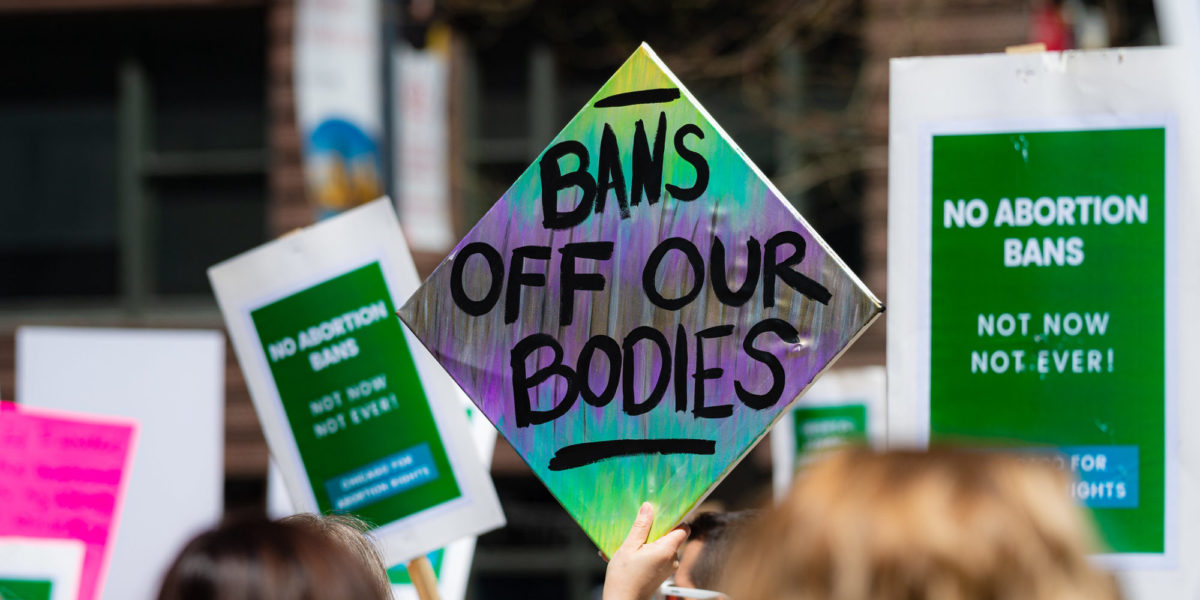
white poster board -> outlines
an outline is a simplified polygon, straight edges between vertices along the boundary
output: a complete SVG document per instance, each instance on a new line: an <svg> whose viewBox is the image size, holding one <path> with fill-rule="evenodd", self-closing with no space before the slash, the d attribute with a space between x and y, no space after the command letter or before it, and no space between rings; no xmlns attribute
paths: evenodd
<svg viewBox="0 0 1200 600"><path fill-rule="evenodd" d="M960 287L961 297L931 297L931 289L948 270L937 271L939 229L1004 233L1018 239L1010 252L1008 239L967 255L979 263L979 277L990 277L1006 268L1058 273L1053 281L1073 277L1071 269L1112 259L1101 251L1108 233L1098 226L1059 234L1052 228L1074 225L1065 218L1073 207L1081 227L1083 207L1110 209L1103 221L1126 232L1153 223L1162 253L1143 249L1148 272L1157 274L1159 285L1143 289L1145 307L1157 314L1163 330L1150 329L1157 343L1120 344L1095 364L1067 360L1061 346L1030 354L1025 364L1014 352L993 362L996 352L957 353L961 373L1024 373L1045 382L1062 373L1083 377L1092 373L1101 385L1125 385L1108 377L1144 358L1161 374L1139 405L1152 407L1162 427L1146 431L1162 441L1141 449L1143 459L1128 462L1142 473L1160 472L1144 496L1162 503L1161 541L1160 551L1115 553L1099 557L1102 563L1118 569L1132 598L1194 597L1200 589L1200 515L1186 508L1200 504L1199 445L1180 434L1200 422L1200 406L1184 401L1199 384L1195 364L1197 319L1184 301L1198 292L1198 236L1187 234L1198 224L1196 203L1190 201L1194 183L1195 138L1179 134L1194 130L1194 116L1181 100L1180 56L1170 48L1109 51L896 59L891 64L891 124L889 158L889 250L888 388L890 445L922 446L930 440L931 400L948 379L930 373L939 364L931 340L940 333L937 312L953 302L976 303L986 281ZM1011 198L941 198L937 162L967 136L1010 136L1010 150L1029 173L1066 156L1083 165L1094 152L1083 145L1079 154L1046 152L1047 140L1084 135L1097 142L1126 131L1153 132L1160 141L1136 160L1160 160L1155 214L1145 215L1146 195L1133 190L1064 190L1018 188L1024 175L1012 178ZM979 313L958 323L960 341L985 346L997 334L1037 344L1062 339L1050 329L1056 315L1073 307L1040 305L1034 301L1013 309L995 331L997 313ZM1079 288L1063 291L1117 323L1131 301ZM999 379L981 380L969 401L979 401ZM1120 159L1095 172L1108 177L1129 159L1114 151ZM1095 428L1132 427L1132 423L1096 419ZM1061 203L1058 195L1124 194L1117 203L1108 196L1078 196ZM1094 332L1098 344L1120 334L1115 330ZM967 177L998 170L998 164L988 163ZM1067 246L1065 254L1056 250L1055 243L1066 235ZM1029 214L1013 218L1013 205L1020 214L1023 199ZM1013 396L1013 411L1018 411L1026 399Z"/></svg>
<svg viewBox="0 0 1200 600"><path fill-rule="evenodd" d="M772 428L770 437L773 468L773 489L777 499L783 498L791 486L796 470L819 451L850 443L864 443L877 448L884 447L886 440L886 371L881 365L855 368L834 369L822 375Z"/></svg>
<svg viewBox="0 0 1200 600"><path fill-rule="evenodd" d="M449 85L449 60L444 54L428 49L417 49L401 44L392 51L396 92L395 120L397 132L393 159L397 176L397 209L406 236L414 250L430 252L445 252L457 242L453 227L450 202L449 141L450 130L448 89Z"/></svg>
<svg viewBox="0 0 1200 600"><path fill-rule="evenodd" d="M85 545L81 540L8 537L0 537L0 598L6 598L5 589L16 582L26 582L33 585L50 583L50 600L76 600L85 552Z"/></svg>
<svg viewBox="0 0 1200 600"><path fill-rule="evenodd" d="M477 537L467 537L453 542L440 550L440 558L434 565L440 594L443 600L462 600L465 596ZM471 435L481 462L485 465L491 465L498 431L477 410L464 393L459 390L457 396L464 410L468 412ZM268 513L274 520L295 513L278 467L273 462L269 465L267 487L267 505ZM418 600L417 590L411 583L396 583L408 577L406 572L400 573L406 567L402 563L389 568L389 576L392 580L393 597L397 600Z"/></svg>
<svg viewBox="0 0 1200 600"><path fill-rule="evenodd" d="M217 331L24 327L17 330L17 399L22 404L51 409L132 418L141 423L141 435L126 498L125 519L121 519L103 598L117 600L153 599L162 577L176 554L192 536L215 525L223 512L224 447L224 337Z"/></svg>
<svg viewBox="0 0 1200 600"><path fill-rule="evenodd" d="M297 0L295 4L294 75L297 127L302 138L305 179L309 198L317 207L319 216L324 217L374 199L384 192L382 140L383 132L381 23L381 3L377 0Z"/></svg>
<svg viewBox="0 0 1200 600"><path fill-rule="evenodd" d="M373 531L388 564L396 564L430 552L450 542L503 526L504 520L493 485L474 448L454 383L396 318L393 310L418 284L416 271L389 199L382 198L213 266L209 273L271 452L283 475L291 498L299 512L348 511L378 526Z"/></svg>
<svg viewBox="0 0 1200 600"><path fill-rule="evenodd" d="M1193 0L1158 0L1154 2L1159 34L1163 44L1182 48L1192 57L1200 56L1200 7ZM1193 77L1200 75L1200 65L1191 62L1187 75Z"/></svg>

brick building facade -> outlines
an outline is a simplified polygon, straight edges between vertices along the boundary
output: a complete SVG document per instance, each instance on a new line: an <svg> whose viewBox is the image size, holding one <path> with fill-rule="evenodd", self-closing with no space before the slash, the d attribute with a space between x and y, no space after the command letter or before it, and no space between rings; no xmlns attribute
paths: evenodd
<svg viewBox="0 0 1200 600"><path fill-rule="evenodd" d="M96 196L92 224L0 246L0 397L11 398L14 387L14 334L22 324L222 329L222 322L203 276L203 267L314 221L314 212L304 196L292 79L294 0L0 0L0 60L10 76L0 90L0 140L24 140L25 150L50 139L112 159L79 166L103 180L49 192L42 183L56 168L53 151L40 156L46 162L0 170L0 176L27 182L0 194L0 219L54 223L75 197ZM858 16L846 33L861 58L846 97L863 107L853 180L852 243L864 281L886 304L888 59L897 56L993 52L1029 41L1032 5L1004 0L864 0L848 3ZM524 83L514 89L494 89L487 55L466 30L453 38L451 69L452 201L457 215L477 214L496 196L487 174L501 181L528 162L603 78L606 69L591 67L596 74L575 77L576 66L559 60L552 42L522 49L511 67ZM501 442L493 468L514 531L493 540L496 546L530 543L553 550L559 541L570 548L568 566L554 572L560 594L584 597L602 571L586 541L546 531L536 504L521 501L543 494L515 453ZM226 347L226 497L230 507L260 501L269 457L232 347ZM512 569L538 590L537 551L489 552L482 542L478 568L497 577ZM884 364L885 323L881 320L842 358L841 366ZM1137 43L1150 7L1111 7L1115 43ZM502 119L505 97L525 121L522 129L488 139L486 121ZM87 139L57 128L69 116L96 130ZM764 485L765 456L754 457L755 468L739 484ZM705 92L716 98L731 98L733 121L752 111L718 89ZM442 257L418 254L418 270L425 276ZM771 160L781 170L791 154L776 152ZM66 284L46 280L44 273L67 273ZM460 236L472 224L466 215L455 224ZM454 2L444 16L455 24ZM72 236L100 241L75 243Z"/></svg>

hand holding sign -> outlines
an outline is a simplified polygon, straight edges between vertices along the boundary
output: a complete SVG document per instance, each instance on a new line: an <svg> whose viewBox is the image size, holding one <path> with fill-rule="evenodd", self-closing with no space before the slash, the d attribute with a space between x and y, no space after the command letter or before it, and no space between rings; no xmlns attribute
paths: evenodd
<svg viewBox="0 0 1200 600"><path fill-rule="evenodd" d="M567 126L402 308L399 314L605 553L612 555L625 536L622 520L647 499L660 508L649 539L657 539L710 491L765 432L780 413L883 309L646 46L642 46Z"/></svg>
<svg viewBox="0 0 1200 600"><path fill-rule="evenodd" d="M676 558L677 552L688 537L688 530L686 526L677 527L662 537L652 542L647 541L655 515L652 504L646 502L641 505L628 535L611 558L607 567L602 600L639 600L650 597L663 581L669 577L678 565Z"/></svg>

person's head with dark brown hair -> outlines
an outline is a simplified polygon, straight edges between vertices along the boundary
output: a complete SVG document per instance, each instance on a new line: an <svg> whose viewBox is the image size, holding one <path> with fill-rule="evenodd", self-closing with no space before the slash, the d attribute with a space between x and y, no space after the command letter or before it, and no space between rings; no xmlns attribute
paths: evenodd
<svg viewBox="0 0 1200 600"><path fill-rule="evenodd" d="M382 561L357 520L335 516L298 515L277 521L254 518L233 519L197 536L183 548L166 575L158 596L158 600L340 600L344 599L391 600L391 591Z"/></svg>
<svg viewBox="0 0 1200 600"><path fill-rule="evenodd" d="M802 471L788 497L749 528L728 564L722 590L738 600L1113 600L1120 597L1113 578L1092 566L1088 554L1097 549L1089 519L1069 496L1067 474L1042 463L998 453L954 450L873 452L867 448L835 452Z"/></svg>
<svg viewBox="0 0 1200 600"><path fill-rule="evenodd" d="M716 589L719 579L730 556L730 552L738 537L756 515L758 511L744 511L726 512L715 511L701 513L689 522L689 537L681 552L680 563L674 577L674 584L687 588Z"/></svg>

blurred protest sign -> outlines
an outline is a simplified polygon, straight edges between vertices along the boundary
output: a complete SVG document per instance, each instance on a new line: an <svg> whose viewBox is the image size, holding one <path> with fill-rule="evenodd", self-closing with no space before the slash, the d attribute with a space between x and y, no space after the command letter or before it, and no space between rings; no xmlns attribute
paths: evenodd
<svg viewBox="0 0 1200 600"><path fill-rule="evenodd" d="M461 600L465 596L477 538L473 536L459 539L430 553L429 558L438 580L438 589L443 600ZM468 414L471 436L482 465L491 465L497 434L496 429L478 411L465 395L456 387L455 397ZM278 468L272 461L268 473L268 511L272 518L279 518L295 513L294 506L289 497ZM398 600L416 600L418 596L404 564L397 564L388 570L394 597Z"/></svg>
<svg viewBox="0 0 1200 600"><path fill-rule="evenodd" d="M886 442L886 374L883 366L855 368L830 370L815 382L772 429L770 435L773 467L773 487L776 497L782 497L790 488L795 471L822 451L855 444L863 444L882 448Z"/></svg>
<svg viewBox="0 0 1200 600"><path fill-rule="evenodd" d="M217 331L25 327L17 330L17 398L23 405L132 418L141 424L140 455L134 460L125 509L137 518L123 520L115 545L104 598L152 598L175 555L194 535L215 525L223 513L224 451L225 349L223 336Z"/></svg>
<svg viewBox="0 0 1200 600"><path fill-rule="evenodd" d="M1158 30L1162 44L1179 48L1189 56L1186 60L1181 61L1182 70L1178 76L1192 80L1186 83L1193 86L1200 83L1200 63L1196 63L1200 55L1200 6L1190 0L1155 0L1154 7Z"/></svg>
<svg viewBox="0 0 1200 600"><path fill-rule="evenodd" d="M77 540L87 545L77 595L80 600L98 600L103 589L130 475L139 424L131 420L35 409L0 401L0 508L0 538L15 537Z"/></svg>
<svg viewBox="0 0 1200 600"><path fill-rule="evenodd" d="M377 0L330 1L326 0L297 0L295 7L295 64L294 79L297 124L303 142L305 178L308 195L322 218L367 202L383 195L385 186L382 162L383 111L380 78L382 68L380 4Z"/></svg>
<svg viewBox="0 0 1200 600"><path fill-rule="evenodd" d="M449 150L450 125L448 96L450 71L448 53L429 49L416 49L402 43L392 50L393 78L397 90L394 122L399 124L393 151L397 181L397 209L406 236L413 250L444 253L454 245L455 237L451 212Z"/></svg>
<svg viewBox="0 0 1200 600"><path fill-rule="evenodd" d="M416 289L417 275L390 202L383 198L262 246L211 268L209 274L269 445L298 511L351 513L373 524L389 565L417 557L457 539L499 527L505 523L491 482L473 447L461 406L453 401L457 388L395 317L395 299Z"/></svg>
<svg viewBox="0 0 1200 600"><path fill-rule="evenodd" d="M1191 200L1200 188L1200 169L1185 167L1195 163L1200 139L1200 37L1200 4L1190 0L1155 0L1156 21L1164 44L1179 48L1184 56L1174 61L1174 79L1181 89L1183 98L1179 102L1181 116L1178 140L1180 151L1178 178L1177 228L1182 233L1176 237L1177 256L1181 257L1175 296L1167 302L1195 298L1200 291L1200 268L1195 263L1195 257L1200 256L1200 237L1192 234L1200 223L1200 203ZM1181 510L1176 521L1180 541L1178 559L1179 568L1168 571L1124 573L1123 584L1128 596L1134 598L1158 598L1187 595L1200 598L1200 516L1195 511ZM1176 429L1181 432L1200 424L1200 405L1185 400L1193 390L1200 389L1200 372L1186 367L1195 364L1197 333L1200 329L1195 311L1181 310L1177 315L1178 331L1183 333L1177 337L1178 353L1175 389L1181 400L1175 405ZM1176 434L1179 470L1175 506L1188 507L1200 505L1200 445L1189 436Z"/></svg>
<svg viewBox="0 0 1200 600"><path fill-rule="evenodd" d="M1179 437L1180 422L1197 423L1195 410L1180 411L1179 390L1195 389L1194 375L1179 371L1194 355L1194 317L1179 309L1181 298L1196 290L1196 272L1180 269L1178 261L1195 242L1182 235L1178 166L1195 151L1177 135L1182 114L1175 72L1180 55L1168 49L1131 49L1098 52L901 59L892 61L889 232L889 293L896 309L889 320L889 438L897 443L919 445L937 440L1044 449L1077 477L1071 493L1090 509L1112 554L1102 560L1126 569L1165 569L1128 574L1128 581L1165 585L1146 597L1175 597L1186 589L1175 585L1186 578L1195 584L1196 554L1180 563L1180 537L1197 540L1200 519L1177 510L1200 501L1194 483L1180 477L1180 454L1196 450ZM1190 575L1171 574L1175 565L1187 563Z"/></svg>
<svg viewBox="0 0 1200 600"><path fill-rule="evenodd" d="M466 592L477 539L473 536L459 539L432 553L430 557L438 583L438 589L443 600L460 600L466 597ZM498 432L492 425L470 402L464 393L456 387L456 397L467 412L471 435L481 463L486 466L491 466ZM397 600L417 600L418 595L405 565L396 565L389 569L388 574L393 587L393 594Z"/></svg>
<svg viewBox="0 0 1200 600"><path fill-rule="evenodd" d="M74 600L78 598L79 584L86 548L82 541L71 539L47 539L12 537L0 537L0 598L7 600Z"/></svg>
<svg viewBox="0 0 1200 600"><path fill-rule="evenodd" d="M786 408L883 308L644 44L580 111L402 308L401 316L605 554L611 554L625 536L641 501L657 505L653 539L677 524L755 444Z"/></svg>

